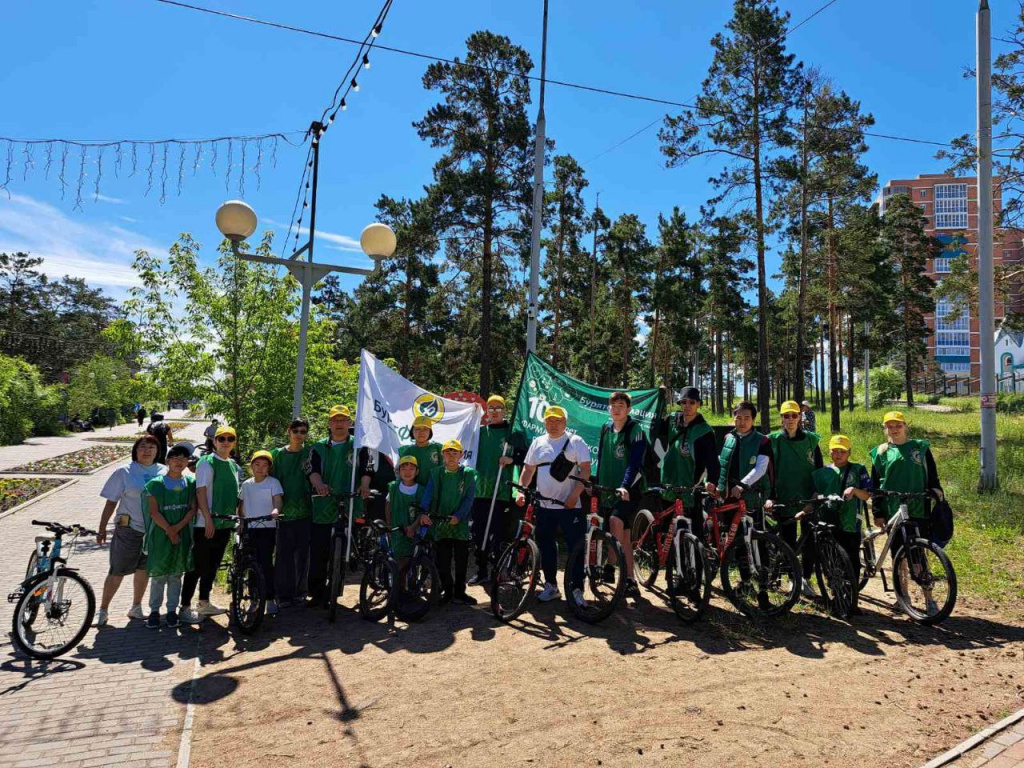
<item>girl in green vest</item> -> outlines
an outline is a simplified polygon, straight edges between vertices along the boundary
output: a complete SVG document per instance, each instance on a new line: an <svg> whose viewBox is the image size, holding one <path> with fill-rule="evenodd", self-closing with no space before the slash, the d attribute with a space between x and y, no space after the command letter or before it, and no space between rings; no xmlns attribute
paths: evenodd
<svg viewBox="0 0 1024 768"><path fill-rule="evenodd" d="M273 461L272 475L281 483L284 493L277 530L275 577L278 606L282 608L289 607L294 600L304 600L308 590L308 568L310 548L312 486L306 472L309 450L305 445L309 429L309 422L303 418L296 418L289 424L288 445L271 450Z"/></svg>
<svg viewBox="0 0 1024 768"><path fill-rule="evenodd" d="M183 580L181 620L191 623L199 622L203 617L225 613L224 609L210 602L212 586L234 526L232 520L214 519L212 515L235 515L237 508L241 469L230 456L236 447L237 436L233 427L221 425L215 435L215 453L205 455L198 461L196 469L196 491L199 511L195 519L193 535L193 557L194 567ZM191 601L198 584L199 598L195 611L191 607Z"/></svg>
<svg viewBox="0 0 1024 768"><path fill-rule="evenodd" d="M192 452L187 445L176 445L169 450L166 457L168 470L165 475L153 478L145 486L148 510L146 530L147 570L150 580L150 613L145 626L156 629L160 626L160 609L166 588L166 623L169 628L179 627L178 606L182 590L182 576L193 568L191 523L197 512L195 479L183 475Z"/></svg>
<svg viewBox="0 0 1024 768"><path fill-rule="evenodd" d="M403 531L393 534L390 541L393 553L403 571L407 566L409 558L412 553L412 538L420 525L430 525L430 517L424 514L416 518L412 508L413 503L422 505L424 488L415 481L418 472L417 459L413 456L404 456L399 459L398 468L399 479L390 483L388 492L385 513L388 527L402 526Z"/></svg>
<svg viewBox="0 0 1024 768"><path fill-rule="evenodd" d="M815 433L802 430L800 405L794 401L787 401L782 404L780 411L783 429L772 432L769 438L772 444L775 482L773 500L790 506L779 511L777 517L784 519L792 518L798 511L791 506L794 501L810 499L813 492L812 474L824 465L819 445L820 437ZM803 571L802 592L805 597L812 598L818 596L809 581L814 569L814 549L808 546L803 553ZM777 531L782 539L795 550L798 538L797 525L786 525ZM764 506L767 511L771 511L773 502L769 499Z"/></svg>
<svg viewBox="0 0 1024 768"><path fill-rule="evenodd" d="M432 422L428 417L420 416L414 420L411 431L415 441L413 445L404 446L400 449L399 457L409 455L416 457L418 465L417 482L422 485L426 485L429 475L433 470L442 466L443 462L441 444L432 441Z"/></svg>
<svg viewBox="0 0 1024 768"><path fill-rule="evenodd" d="M445 443L442 452L444 465L430 472L423 495L423 505L433 517L449 517L446 521L436 523L434 530L436 562L443 587L442 602L456 601L469 605L477 604L477 600L466 593L466 578L470 544L469 524L476 483L476 472L471 468L459 466L464 452L459 440L453 439ZM454 558L455 574L453 579L451 567Z"/></svg>
<svg viewBox="0 0 1024 768"><path fill-rule="evenodd" d="M844 435L835 435L830 439L829 446L832 464L816 470L811 476L816 496L826 497L834 495L842 496L844 500L838 507L825 506L823 518L837 527L833 535L847 553L855 571L854 585L855 591L859 585L861 568L860 555L861 533L860 511L870 497L871 481L865 466L850 461L852 441ZM851 615L861 615L862 611L857 606L857 597L855 593Z"/></svg>

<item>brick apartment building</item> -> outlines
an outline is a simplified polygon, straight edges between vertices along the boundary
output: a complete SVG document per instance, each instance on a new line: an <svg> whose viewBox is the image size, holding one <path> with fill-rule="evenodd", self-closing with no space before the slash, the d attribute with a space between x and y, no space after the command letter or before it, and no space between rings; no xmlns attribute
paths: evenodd
<svg viewBox="0 0 1024 768"><path fill-rule="evenodd" d="M926 216L926 231L940 240L944 246L943 256L930 260L926 273L938 283L949 273L952 260L966 251L973 269L977 269L978 218L977 183L976 177L956 177L946 174L923 174L914 179L891 180L883 187L878 200L880 211L884 215L887 200L896 195L907 194ZM976 378L980 376L980 354L979 321L974 306L969 316L965 313L954 319L946 319L952 308L947 302L938 302L934 315L926 316L926 323L935 331L928 339L929 353L947 375ZM997 228L994 233L993 257L995 265L1021 263L1024 259L1024 230ZM993 181L993 197L994 219L998 221L1001 205L1000 183L997 176ZM1006 309L998 300L994 309L997 329Z"/></svg>

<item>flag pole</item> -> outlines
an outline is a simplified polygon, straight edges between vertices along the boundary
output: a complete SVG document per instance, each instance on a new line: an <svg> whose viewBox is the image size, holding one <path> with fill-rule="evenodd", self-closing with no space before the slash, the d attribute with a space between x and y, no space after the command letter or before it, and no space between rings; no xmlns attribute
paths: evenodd
<svg viewBox="0 0 1024 768"><path fill-rule="evenodd" d="M499 464L499 470L492 495L490 507L482 543L485 557L487 556L489 549L488 544L493 514L496 503L497 494L499 489L504 468L504 466ZM506 457L508 448L508 442L503 440L502 458Z"/></svg>
<svg viewBox="0 0 1024 768"><path fill-rule="evenodd" d="M359 406L360 400L363 390L365 371L365 350L361 350L360 363L360 369L358 378L356 402L357 403L356 422L353 451L354 458L350 484L350 497L348 501L348 513L345 560L345 568L347 569L350 558L352 542L355 479L359 462L359 455L361 432L359 419L362 410Z"/></svg>

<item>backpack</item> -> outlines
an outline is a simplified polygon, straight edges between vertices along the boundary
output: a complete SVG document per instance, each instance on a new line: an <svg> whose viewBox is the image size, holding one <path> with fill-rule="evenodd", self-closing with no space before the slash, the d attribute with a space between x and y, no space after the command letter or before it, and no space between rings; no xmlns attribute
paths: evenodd
<svg viewBox="0 0 1024 768"><path fill-rule="evenodd" d="M930 540L941 548L945 547L953 537L954 531L954 520L952 510L947 500L943 497L932 504L931 515L931 527Z"/></svg>

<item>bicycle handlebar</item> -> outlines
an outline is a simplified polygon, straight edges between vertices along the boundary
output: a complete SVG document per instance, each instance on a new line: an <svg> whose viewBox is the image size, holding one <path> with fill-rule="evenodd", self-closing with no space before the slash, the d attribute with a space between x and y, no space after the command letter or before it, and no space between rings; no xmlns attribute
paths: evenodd
<svg viewBox="0 0 1024 768"><path fill-rule="evenodd" d="M693 486L684 486L667 483L662 483L659 485L648 487L648 492L655 493L659 493L665 491L682 494L690 493L697 494L701 492L707 493L703 484L699 483Z"/></svg>
<svg viewBox="0 0 1024 768"><path fill-rule="evenodd" d="M509 485L524 494L531 503L536 501L553 503L563 507L566 502L544 496L537 491L510 481Z"/></svg>
<svg viewBox="0 0 1024 768"><path fill-rule="evenodd" d="M99 532L84 527L79 524L75 524L68 526L59 523L42 521L32 519L31 524L37 526L44 527L56 534L62 535L68 533L73 533L80 536L100 536Z"/></svg>
<svg viewBox="0 0 1024 768"><path fill-rule="evenodd" d="M584 479L577 476L570 476L569 478L583 485L588 491L595 491L598 493L617 493L619 489L600 485L588 479Z"/></svg>
<svg viewBox="0 0 1024 768"><path fill-rule="evenodd" d="M871 492L873 496L886 496L903 500L923 498L937 498L933 488L923 492L907 492L889 491L882 489L878 489Z"/></svg>
<svg viewBox="0 0 1024 768"><path fill-rule="evenodd" d="M339 501L345 501L356 498L361 498L361 491L357 490L352 492L346 491L339 491L321 495L315 492L311 492L311 498L332 498ZM380 491L369 489L366 494L371 498L376 498L380 496Z"/></svg>
<svg viewBox="0 0 1024 768"><path fill-rule="evenodd" d="M773 502L772 509L785 509L802 508L808 506L816 506L846 501L845 497L835 494L803 500L797 500L789 502Z"/></svg>

